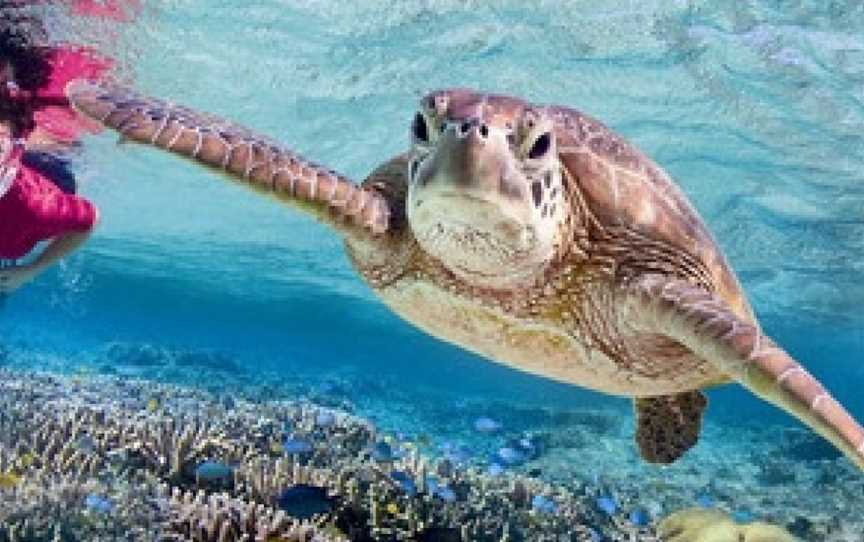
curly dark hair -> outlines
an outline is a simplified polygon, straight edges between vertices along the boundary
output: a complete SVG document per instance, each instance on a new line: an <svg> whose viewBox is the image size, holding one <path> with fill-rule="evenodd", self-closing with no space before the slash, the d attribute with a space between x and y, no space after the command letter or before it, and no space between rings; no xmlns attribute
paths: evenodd
<svg viewBox="0 0 864 542"><path fill-rule="evenodd" d="M11 65L14 72L14 82L21 90L34 92L47 83L51 68L49 60L50 50L42 45L48 41L44 25L32 8L25 3L14 0L0 0L0 67L4 64ZM11 123L14 134L30 129L33 124L32 105L21 100L0 100L0 121Z"/></svg>

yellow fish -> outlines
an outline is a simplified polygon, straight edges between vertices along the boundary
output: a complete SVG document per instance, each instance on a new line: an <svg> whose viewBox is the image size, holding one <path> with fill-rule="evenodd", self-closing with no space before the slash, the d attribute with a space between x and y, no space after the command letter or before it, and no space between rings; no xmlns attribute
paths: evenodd
<svg viewBox="0 0 864 542"><path fill-rule="evenodd" d="M11 489L20 484L22 480L21 477L11 472L4 473L0 473L0 489Z"/></svg>
<svg viewBox="0 0 864 542"><path fill-rule="evenodd" d="M158 410L160 405L159 400L155 398L151 398L148 402L146 407L148 412L153 413L154 413Z"/></svg>
<svg viewBox="0 0 864 542"><path fill-rule="evenodd" d="M27 452L21 456L19 460L19 464L24 468L30 467L35 461L35 457L33 453Z"/></svg>

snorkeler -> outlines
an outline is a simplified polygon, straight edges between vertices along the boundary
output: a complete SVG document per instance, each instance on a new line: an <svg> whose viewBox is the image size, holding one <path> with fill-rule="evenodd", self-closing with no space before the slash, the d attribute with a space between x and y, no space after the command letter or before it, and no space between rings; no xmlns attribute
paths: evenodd
<svg viewBox="0 0 864 542"><path fill-rule="evenodd" d="M75 195L75 179L63 154L75 146L81 133L90 130L69 106L64 94L65 84L76 78L97 78L110 68L111 62L86 49L68 46L48 47L36 43L43 33L39 21L16 11L16 3L0 2L0 294L8 294L30 281L51 265L83 244L91 234L98 220L98 211L92 203ZM26 263L20 262L42 241L50 241L43 251Z"/></svg>
<svg viewBox="0 0 864 542"><path fill-rule="evenodd" d="M6 147L0 154L0 244L0 294L8 294L34 278L52 264L84 243L91 233L98 219L98 209L85 199L63 192L43 174L23 163L24 148L7 138L0 145ZM50 244L30 263L16 263L32 251L38 242L50 239Z"/></svg>

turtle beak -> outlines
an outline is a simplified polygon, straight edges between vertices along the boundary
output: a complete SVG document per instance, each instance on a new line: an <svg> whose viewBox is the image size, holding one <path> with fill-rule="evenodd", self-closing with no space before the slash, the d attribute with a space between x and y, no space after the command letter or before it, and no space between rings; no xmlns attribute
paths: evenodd
<svg viewBox="0 0 864 542"><path fill-rule="evenodd" d="M516 182L518 178L504 132L477 119L471 119L460 123L449 123L441 135L434 153L423 165L417 173L416 183L426 191L448 193L484 200L497 200L502 196L517 199L524 198L524 183Z"/></svg>

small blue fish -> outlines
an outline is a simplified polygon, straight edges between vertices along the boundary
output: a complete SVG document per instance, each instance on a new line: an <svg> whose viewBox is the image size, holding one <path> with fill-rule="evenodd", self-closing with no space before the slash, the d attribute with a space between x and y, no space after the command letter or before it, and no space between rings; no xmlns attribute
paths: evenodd
<svg viewBox="0 0 864 542"><path fill-rule="evenodd" d="M372 448L371 453L373 460L380 462L391 462L396 458L392 448L387 442L379 441Z"/></svg>
<svg viewBox="0 0 864 542"><path fill-rule="evenodd" d="M439 487L439 484L436 477L432 476L426 476L426 484L428 493L434 495Z"/></svg>
<svg viewBox="0 0 864 542"><path fill-rule="evenodd" d="M233 470L229 466L217 461L205 461L199 465L195 470L195 474L197 479L209 482L214 482L228 480L233 476Z"/></svg>
<svg viewBox="0 0 864 542"><path fill-rule="evenodd" d="M327 411L321 411L316 415L315 422L315 426L322 428L328 428L334 426L336 422L336 418L333 412Z"/></svg>
<svg viewBox="0 0 864 542"><path fill-rule="evenodd" d="M521 454L523 458L523 462L536 459L541 456L543 449L543 443L540 437L527 433L517 438L508 439L504 445L504 448L509 448L515 450Z"/></svg>
<svg viewBox="0 0 864 542"><path fill-rule="evenodd" d="M96 450L96 444L92 437L85 434L80 437L74 442L74 446L80 450L87 453L94 453Z"/></svg>
<svg viewBox="0 0 864 542"><path fill-rule="evenodd" d="M749 523L754 521L755 517L753 513L747 510L737 510L732 513L732 518L738 523Z"/></svg>
<svg viewBox="0 0 864 542"><path fill-rule="evenodd" d="M641 527L647 526L650 522L650 516L644 509L638 508L631 511L629 518L630 522L634 525Z"/></svg>
<svg viewBox="0 0 864 542"><path fill-rule="evenodd" d="M111 512L113 508L113 504L107 499L101 496L94 494L89 494L85 499L84 503L87 508L98 513L107 514Z"/></svg>
<svg viewBox="0 0 864 542"><path fill-rule="evenodd" d="M315 391L321 395L333 395L339 393L339 387L336 383L327 381L320 384Z"/></svg>
<svg viewBox="0 0 864 542"><path fill-rule="evenodd" d="M502 424L499 422L488 417L484 416L476 419L474 423L474 427L476 431L483 433L494 433L500 431L502 428Z"/></svg>
<svg viewBox="0 0 864 542"><path fill-rule="evenodd" d="M412 479L409 474L403 471L394 470L390 472L390 476L394 481L401 482L406 480L410 480Z"/></svg>
<svg viewBox="0 0 864 542"><path fill-rule="evenodd" d="M451 503L456 501L456 494L451 488L446 485L439 485L434 493L438 497L442 500L446 502Z"/></svg>
<svg viewBox="0 0 864 542"><path fill-rule="evenodd" d="M311 454L314 448L312 444L309 440L299 437L289 435L283 443L283 450L286 455L304 455Z"/></svg>
<svg viewBox="0 0 864 542"><path fill-rule="evenodd" d="M535 495L532 499L531 504L533 509L537 511L542 513L553 514L557 511L557 507L554 501L542 495Z"/></svg>
<svg viewBox="0 0 864 542"><path fill-rule="evenodd" d="M697 497L696 501L698 505L704 508L710 508L714 506L715 502L714 498L706 494L702 494Z"/></svg>
<svg viewBox="0 0 864 542"><path fill-rule="evenodd" d="M443 452L444 458L454 463L460 464L468 461L471 459L472 453L470 448L464 444L460 443L455 444L450 442L445 442L438 448Z"/></svg>
<svg viewBox="0 0 864 542"><path fill-rule="evenodd" d="M609 516L613 515L617 512L618 508L618 504L614 497L610 496L601 496L596 499L597 508Z"/></svg>
<svg viewBox="0 0 864 542"><path fill-rule="evenodd" d="M401 488L407 495L412 496L416 495L417 491L416 483L410 475L402 471L395 471L395 470L390 473L390 478L397 482Z"/></svg>
<svg viewBox="0 0 864 542"><path fill-rule="evenodd" d="M510 466L516 466L525 462L526 458L524 453L512 447L503 447L498 450L497 457L503 465Z"/></svg>
<svg viewBox="0 0 864 542"><path fill-rule="evenodd" d="M295 518L303 520L312 518L317 515L330 512L335 506L335 499L329 496L324 488L303 484L299 484L283 490L277 498L277 504L279 508Z"/></svg>
<svg viewBox="0 0 864 542"><path fill-rule="evenodd" d="M504 472L504 467L500 464L496 462L492 462L489 466L487 470L487 475L494 477L501 476Z"/></svg>

